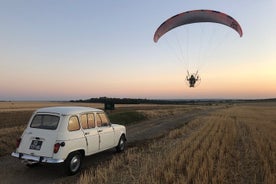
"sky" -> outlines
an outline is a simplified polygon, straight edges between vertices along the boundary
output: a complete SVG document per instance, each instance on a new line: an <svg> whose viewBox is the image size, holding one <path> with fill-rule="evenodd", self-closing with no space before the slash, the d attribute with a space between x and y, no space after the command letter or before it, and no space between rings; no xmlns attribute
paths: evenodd
<svg viewBox="0 0 276 184"><path fill-rule="evenodd" d="M249 0L237 1L205 0L141 0L137 1L127 0L116 1L112 0L46 0L42 1L32 0L0 0L0 100L65 100L84 99L101 96L124 98L173 99L204 99L208 98L247 99L276 98L276 0ZM243 37L239 37L237 33L228 27L221 25L211 24L182 26L164 35L157 43L153 43L153 36L155 31L163 21L176 14L194 9L209 9L223 12L235 18L240 24L243 30ZM187 69L191 73L198 71L201 78L200 84L195 88L189 88L186 84Z"/></svg>

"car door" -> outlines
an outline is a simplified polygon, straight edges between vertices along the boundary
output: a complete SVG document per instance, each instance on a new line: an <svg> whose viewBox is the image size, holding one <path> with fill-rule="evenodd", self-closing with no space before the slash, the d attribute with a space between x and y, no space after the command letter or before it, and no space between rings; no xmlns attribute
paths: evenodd
<svg viewBox="0 0 276 184"><path fill-rule="evenodd" d="M94 113L86 113L80 115L82 130L83 128L84 135L86 139L87 147L87 155L90 155L94 153L99 152L100 148L100 137L98 131L98 130L95 125L95 120Z"/></svg>
<svg viewBox="0 0 276 184"><path fill-rule="evenodd" d="M110 123L110 122L105 113L104 113L101 112L96 114L96 122L98 130L98 131L100 138L100 150L103 150L111 148L115 146L115 133L113 128Z"/></svg>

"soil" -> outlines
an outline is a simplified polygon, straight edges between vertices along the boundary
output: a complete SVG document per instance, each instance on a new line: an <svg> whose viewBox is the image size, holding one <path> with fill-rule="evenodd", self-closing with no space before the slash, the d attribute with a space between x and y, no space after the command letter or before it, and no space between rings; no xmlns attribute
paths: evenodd
<svg viewBox="0 0 276 184"><path fill-rule="evenodd" d="M51 183L64 183L62 182L70 183L74 183L77 181L80 174L73 176L66 176L64 173L63 164L57 165L49 164L45 164L32 167L34 168L29 168L19 160L9 155L0 157L0 176L2 184L6 183L10 184L15 183L27 183L29 184L34 183L38 184ZM205 115L215 110L214 108L209 108L211 109L199 110L199 111L172 117L155 120L149 120L141 122L131 125L127 126L127 138L128 146L143 146L144 143L148 141L163 136L171 130L185 125L190 121L199 117L200 116ZM82 168L82 172L91 167L95 167L104 162L111 159L115 155L115 151L112 149L85 158L83 164Z"/></svg>

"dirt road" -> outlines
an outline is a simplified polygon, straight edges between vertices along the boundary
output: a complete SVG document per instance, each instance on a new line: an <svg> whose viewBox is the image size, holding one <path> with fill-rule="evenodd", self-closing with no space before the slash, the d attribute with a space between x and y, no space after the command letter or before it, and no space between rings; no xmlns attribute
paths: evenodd
<svg viewBox="0 0 276 184"><path fill-rule="evenodd" d="M49 164L32 168L28 168L18 160L10 156L4 156L0 158L0 173L1 183L23 183L33 183L40 184L49 183L64 182L64 179L68 183L76 181L79 175L68 177L64 175L63 169L63 165L53 165ZM176 128L184 125L190 121L200 116L205 115L215 110L215 108L212 108L188 113L174 117L158 119L159 120L150 120L141 122L127 127L127 134L128 144L131 146L138 146L142 142L146 140L156 138L163 135L169 131ZM83 170L87 169L91 167L96 166L105 161L111 159L115 155L113 150L109 150L92 156L84 158Z"/></svg>

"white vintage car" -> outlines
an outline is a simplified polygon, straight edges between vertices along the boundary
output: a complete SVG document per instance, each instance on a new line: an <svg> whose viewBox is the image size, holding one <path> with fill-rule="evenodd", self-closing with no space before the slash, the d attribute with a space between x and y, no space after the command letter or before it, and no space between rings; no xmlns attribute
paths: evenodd
<svg viewBox="0 0 276 184"><path fill-rule="evenodd" d="M34 164L43 162L48 163L60 163L64 162L65 170L68 175L72 175L76 173L80 170L83 158L85 156L91 155L108 149L115 148L119 152L124 150L126 141L126 130L125 126L115 124L111 124L104 111L98 109L86 107L50 107L46 108L41 108L34 112L29 122L20 139L18 139L16 151L12 153L12 156L22 159L26 162L27 166L31 166Z"/></svg>

